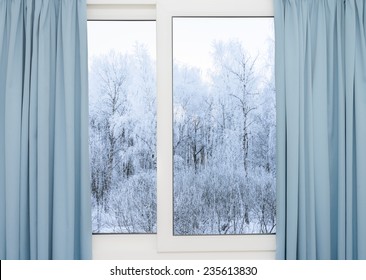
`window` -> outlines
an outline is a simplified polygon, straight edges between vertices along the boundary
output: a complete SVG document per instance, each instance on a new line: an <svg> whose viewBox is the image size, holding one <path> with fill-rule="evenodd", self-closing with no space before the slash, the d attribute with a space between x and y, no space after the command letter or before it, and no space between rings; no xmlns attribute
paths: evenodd
<svg viewBox="0 0 366 280"><path fill-rule="evenodd" d="M174 19L184 20L188 17L222 17L273 16L272 0L248 1L228 0L222 3L214 2L207 0L142 0L138 1L116 0L110 0L110 5L104 2L97 4L98 0L89 0L89 19L96 20L147 20L156 19L157 38L156 43L157 61L157 140L156 144L157 184L157 235L138 235L134 234L122 235L93 235L93 249L95 258L131 258L131 254L136 258L155 258L172 256L183 257L189 255L177 255L177 252L232 252L230 253L210 253L219 258L274 258L275 240L274 235L267 235L217 234L212 232L207 235L197 235L197 233L185 235L174 235L174 223L173 188L174 182L173 145L174 141L173 132L174 124L173 107L173 38L172 34L176 34L173 29ZM201 254L193 256L207 258L209 255ZM200 77L207 81L209 77ZM173 251L175 255L168 253Z"/></svg>
<svg viewBox="0 0 366 280"><path fill-rule="evenodd" d="M174 132L173 143L174 165L174 235L236 234L271 233L275 232L276 216L275 182L276 178L275 145L275 97L273 67L273 51L274 47L273 32L273 18L195 18L179 17L173 19L173 126Z"/></svg>
<svg viewBox="0 0 366 280"><path fill-rule="evenodd" d="M89 108L90 158L92 201L92 220L94 233L156 233L156 85L155 54L155 21L88 21L89 53Z"/></svg>

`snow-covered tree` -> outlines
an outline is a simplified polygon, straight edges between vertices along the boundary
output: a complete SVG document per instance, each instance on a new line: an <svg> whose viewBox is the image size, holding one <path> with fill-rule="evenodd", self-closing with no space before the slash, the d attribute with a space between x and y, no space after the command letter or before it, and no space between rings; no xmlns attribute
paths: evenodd
<svg viewBox="0 0 366 280"><path fill-rule="evenodd" d="M209 79L203 79L200 69L175 64L173 73L174 111L174 229L176 234L223 234L266 233L275 231L275 95L273 88L273 78L259 60L259 55L254 57L248 54L240 42L235 40L227 42L214 42L212 53L214 67L210 72Z"/></svg>
<svg viewBox="0 0 366 280"><path fill-rule="evenodd" d="M90 152L91 179L93 199L93 232L156 232L156 113L155 102L156 98L155 81L155 64L143 45L136 44L134 53L122 55L113 51L95 58L91 64L90 79Z"/></svg>

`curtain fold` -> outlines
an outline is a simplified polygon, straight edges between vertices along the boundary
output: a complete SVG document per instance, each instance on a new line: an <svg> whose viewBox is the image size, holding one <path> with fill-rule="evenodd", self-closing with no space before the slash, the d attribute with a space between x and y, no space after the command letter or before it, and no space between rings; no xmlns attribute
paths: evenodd
<svg viewBox="0 0 366 280"><path fill-rule="evenodd" d="M91 259L91 228L88 141L87 45L86 30L86 0L0 0L0 259Z"/></svg>
<svg viewBox="0 0 366 280"><path fill-rule="evenodd" d="M277 104L277 214L277 258L282 259L366 259L366 102L366 2L361 0L275 0L276 72Z"/></svg>

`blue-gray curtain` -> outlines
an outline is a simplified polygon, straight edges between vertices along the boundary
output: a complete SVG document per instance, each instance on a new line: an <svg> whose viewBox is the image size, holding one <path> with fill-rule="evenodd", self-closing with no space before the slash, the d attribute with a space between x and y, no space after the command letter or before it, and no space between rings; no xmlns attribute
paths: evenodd
<svg viewBox="0 0 366 280"><path fill-rule="evenodd" d="M276 69L278 145L278 163L277 200L278 204L277 239L277 258L282 259L366 259L366 2L362 0L275 0Z"/></svg>
<svg viewBox="0 0 366 280"><path fill-rule="evenodd" d="M91 235L90 200L88 160L88 119L86 6L85 0L0 0L0 259L87 259L91 257Z"/></svg>

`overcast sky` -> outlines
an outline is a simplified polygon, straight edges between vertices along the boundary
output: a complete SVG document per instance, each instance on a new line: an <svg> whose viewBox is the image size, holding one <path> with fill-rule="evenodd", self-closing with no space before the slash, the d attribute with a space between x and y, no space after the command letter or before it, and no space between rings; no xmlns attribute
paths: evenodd
<svg viewBox="0 0 366 280"><path fill-rule="evenodd" d="M174 59L179 63L183 63L198 67L206 71L212 64L211 57L213 41L228 41L233 39L241 41L245 49L254 57L259 53L267 52L267 47L268 39L273 37L273 18L174 18L173 23L173 31Z"/></svg>
<svg viewBox="0 0 366 280"><path fill-rule="evenodd" d="M267 51L267 44L269 39L273 39L274 35L273 26L273 18L173 18L173 42L174 60L179 63L182 63L201 68L205 72L211 67L212 63L210 56L212 51L212 45L214 40L227 41L231 39L235 39L241 41L246 50L253 56ZM154 21L88 21L88 44L89 58L108 52L112 49L125 53L132 53L135 42L143 43L148 49L151 56L155 59L156 53L156 25Z"/></svg>
<svg viewBox="0 0 366 280"><path fill-rule="evenodd" d="M136 42L144 44L148 49L151 55L155 60L156 54L156 25L155 21L88 21L88 46L89 58L114 50L124 53L132 53Z"/></svg>

